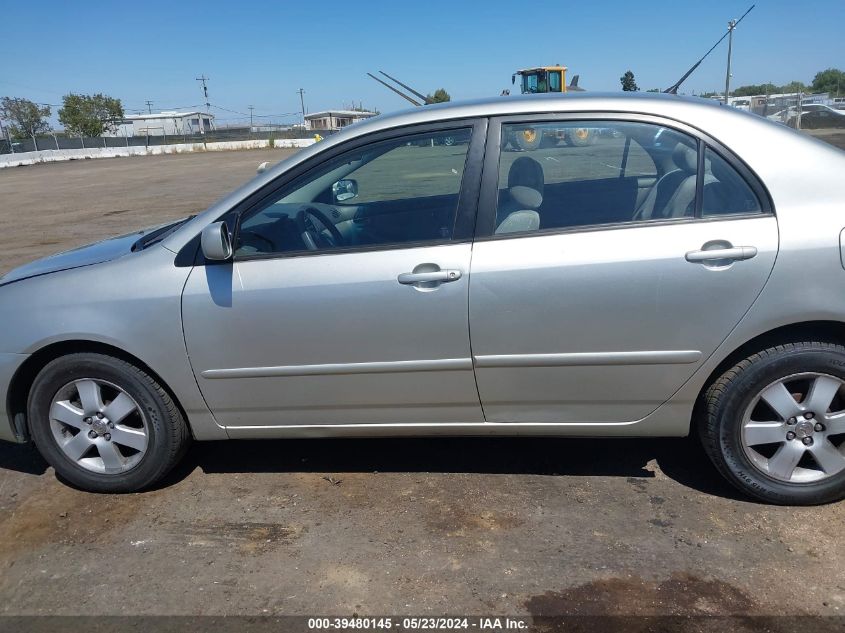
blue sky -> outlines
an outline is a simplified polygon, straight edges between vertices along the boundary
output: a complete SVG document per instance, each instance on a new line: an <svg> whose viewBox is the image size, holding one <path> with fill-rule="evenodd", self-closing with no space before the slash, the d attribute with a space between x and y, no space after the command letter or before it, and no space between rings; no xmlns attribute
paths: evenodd
<svg viewBox="0 0 845 633"><path fill-rule="evenodd" d="M388 112L408 105L364 74L382 69L425 92L444 86L455 99L496 95L509 86L512 72L523 66L565 63L588 90L619 90L619 75L631 68L641 89L670 86L720 37L729 19L739 17L753 0L544 1L378 0L237 3L208 0L201 3L146 0L107 3L96 0L23 2L0 0L0 14L5 24L0 42L0 93L58 105L66 92L102 92L121 98L127 111L144 109L147 98L154 102L153 110L202 104L199 74L208 75L210 103L243 114L252 103L257 115L278 115L299 111L298 89L303 87L308 111L349 105L353 101ZM816 71L832 66L845 67L845 0L757 0L757 6L737 30L734 43L733 84L811 80ZM684 85L686 92L723 89L727 46L723 43ZM217 109L213 111L222 122L244 119L242 115ZM295 120L289 117L271 116L272 120Z"/></svg>

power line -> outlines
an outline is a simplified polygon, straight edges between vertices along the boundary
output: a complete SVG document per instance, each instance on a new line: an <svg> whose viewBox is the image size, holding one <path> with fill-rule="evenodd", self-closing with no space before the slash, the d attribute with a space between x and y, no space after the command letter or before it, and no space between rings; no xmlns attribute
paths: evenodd
<svg viewBox="0 0 845 633"><path fill-rule="evenodd" d="M285 117L294 116L299 114L299 112L287 112L289 113L271 114L255 114L254 117L259 118L278 118ZM210 108L211 107L215 109L240 115L244 117L249 117L250 114L230 109L217 105L211 104Z"/></svg>

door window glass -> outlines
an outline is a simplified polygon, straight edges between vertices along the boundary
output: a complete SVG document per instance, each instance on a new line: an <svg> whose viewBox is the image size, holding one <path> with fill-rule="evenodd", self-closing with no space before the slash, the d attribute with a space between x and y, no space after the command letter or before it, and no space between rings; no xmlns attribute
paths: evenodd
<svg viewBox="0 0 845 633"><path fill-rule="evenodd" d="M754 213L762 211L760 201L746 181L728 162L707 146L705 150L705 168L703 188L702 212L703 216L711 216Z"/></svg>
<svg viewBox="0 0 845 633"><path fill-rule="evenodd" d="M247 213L240 223L235 252L241 257L264 254L278 254L308 251L330 252L339 249L444 241L451 238L455 222L460 190L471 134L471 127L440 132L406 136L365 146L332 159L254 210Z"/></svg>
<svg viewBox="0 0 845 633"><path fill-rule="evenodd" d="M501 234L623 222L660 220L694 215L697 171L697 140L682 133L654 124L611 121L525 123L502 125L502 149L499 166L498 202L495 232Z"/></svg>

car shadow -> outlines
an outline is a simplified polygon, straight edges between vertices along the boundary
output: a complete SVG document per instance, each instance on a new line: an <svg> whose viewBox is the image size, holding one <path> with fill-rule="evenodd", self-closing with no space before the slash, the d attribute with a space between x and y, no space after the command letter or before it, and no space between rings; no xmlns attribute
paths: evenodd
<svg viewBox="0 0 845 633"><path fill-rule="evenodd" d="M205 442L195 443L182 463L161 484L166 487L186 477L197 467L206 473L329 473L334 474L372 472L464 473L560 476L601 476L622 477L636 480L656 477L649 464L653 459L662 473L685 487L707 494L726 498L747 500L721 477L693 438L658 439L504 438L371 438L303 439Z"/></svg>
<svg viewBox="0 0 845 633"><path fill-rule="evenodd" d="M19 444L0 441L0 469L13 471L31 475L43 475L49 466L32 443L26 444Z"/></svg>
<svg viewBox="0 0 845 633"><path fill-rule="evenodd" d="M198 469L206 473L343 473L382 472L459 473L564 476L570 477L593 476L623 477L634 480L654 478L655 474L649 465L653 460L665 475L683 486L702 493L726 498L747 500L721 477L692 438L658 439L504 438L377 438L303 439L202 442L194 443L180 464L154 488L161 489L174 485ZM0 442L0 468L31 475L43 475L49 467L32 444L24 445Z"/></svg>

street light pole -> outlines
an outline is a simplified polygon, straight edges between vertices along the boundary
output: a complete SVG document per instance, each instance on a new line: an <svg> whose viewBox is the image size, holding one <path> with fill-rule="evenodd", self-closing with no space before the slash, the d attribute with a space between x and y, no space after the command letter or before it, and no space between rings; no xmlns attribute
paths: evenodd
<svg viewBox="0 0 845 633"><path fill-rule="evenodd" d="M727 66L725 90L724 102L727 106L728 104L730 90L731 68L732 46L733 32L736 26L737 22L736 20L730 20L728 24L729 30Z"/></svg>

